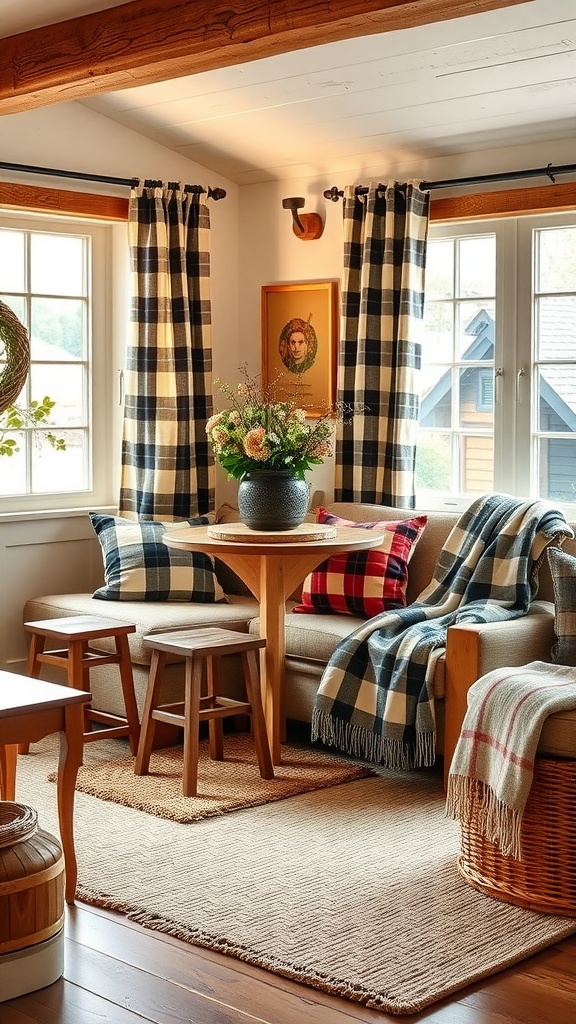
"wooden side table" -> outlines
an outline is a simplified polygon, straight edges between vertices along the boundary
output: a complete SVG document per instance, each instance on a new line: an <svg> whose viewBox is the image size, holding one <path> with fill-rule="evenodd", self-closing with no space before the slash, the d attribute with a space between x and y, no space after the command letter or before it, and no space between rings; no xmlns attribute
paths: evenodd
<svg viewBox="0 0 576 1024"><path fill-rule="evenodd" d="M16 786L16 769L18 745L37 741L53 733L60 733L60 752L57 776L57 802L60 833L66 874L65 897L68 904L74 901L77 878L77 864L74 845L73 826L74 793L78 769L82 761L83 747L84 705L90 701L90 693L0 670L0 792L2 799L14 801Z"/></svg>

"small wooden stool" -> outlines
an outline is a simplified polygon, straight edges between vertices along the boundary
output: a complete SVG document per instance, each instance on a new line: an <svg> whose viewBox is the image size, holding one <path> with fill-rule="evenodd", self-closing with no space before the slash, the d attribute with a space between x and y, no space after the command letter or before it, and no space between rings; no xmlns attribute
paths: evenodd
<svg viewBox="0 0 576 1024"><path fill-rule="evenodd" d="M31 634L27 670L27 676L39 678L43 663L64 669L67 675L67 685L90 693L89 669L99 665L118 664L126 713L126 717L100 712L87 706L85 710L85 730L83 734L84 742L128 736L132 753L136 754L139 740L140 728L135 694L131 660L127 635L136 631L135 625L120 623L116 620L88 615L79 615L24 623L24 628ZM114 638L117 653L109 654L89 649L88 642L105 638ZM58 640L66 645L65 649L44 651L47 638ZM94 731L89 728L91 721L105 727Z"/></svg>
<svg viewBox="0 0 576 1024"><path fill-rule="evenodd" d="M148 773L156 720L184 728L184 753L183 792L185 796L195 796L197 792L199 733L199 723L208 719L210 759L224 760L222 719L238 715L250 715L257 759L261 776L266 779L274 778L274 774L262 707L256 656L255 652L266 645L265 639L226 629L208 627L147 636L142 640L152 651L149 679L142 721L141 735L135 765L135 773L142 776ZM168 654L178 654L186 659L184 703L160 704L159 699L163 670ZM222 656L237 653L241 655L248 701L237 701L219 695L220 683L220 660ZM207 696L201 697L202 663L205 659L207 668Z"/></svg>

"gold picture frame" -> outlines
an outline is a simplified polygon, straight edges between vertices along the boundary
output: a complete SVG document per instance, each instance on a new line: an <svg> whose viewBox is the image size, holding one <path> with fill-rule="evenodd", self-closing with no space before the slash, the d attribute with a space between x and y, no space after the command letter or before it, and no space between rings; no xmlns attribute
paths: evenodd
<svg viewBox="0 0 576 1024"><path fill-rule="evenodd" d="M262 286L262 380L264 386L274 385L274 391L279 400L286 398L295 399L311 417L319 417L332 407L335 401L338 331L338 282L334 280Z"/></svg>

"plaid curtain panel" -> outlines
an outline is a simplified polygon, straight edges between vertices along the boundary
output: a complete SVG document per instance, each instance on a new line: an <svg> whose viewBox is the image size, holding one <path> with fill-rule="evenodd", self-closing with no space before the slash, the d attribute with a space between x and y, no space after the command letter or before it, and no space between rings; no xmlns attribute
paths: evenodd
<svg viewBox="0 0 576 1024"><path fill-rule="evenodd" d="M210 281L210 218L206 199L197 186L141 182L131 190L129 209L129 239L132 282L131 319L132 328L127 357L119 512L129 517L172 521L200 514L214 507L214 462L209 450L205 426L212 412L211 379L212 367Z"/></svg>
<svg viewBox="0 0 576 1024"><path fill-rule="evenodd" d="M430 196L412 183L387 182L385 190L372 183L366 195L356 195L355 186L346 186L344 197L344 266L341 303L341 334L338 373L338 401L359 410L346 422L339 424L335 452L335 500L368 502L409 509L415 506L414 484L415 442L419 411L420 334L424 302L424 277Z"/></svg>

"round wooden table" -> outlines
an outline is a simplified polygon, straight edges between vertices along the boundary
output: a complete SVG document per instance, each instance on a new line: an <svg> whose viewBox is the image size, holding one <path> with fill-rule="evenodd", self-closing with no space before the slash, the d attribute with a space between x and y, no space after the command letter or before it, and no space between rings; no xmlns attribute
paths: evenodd
<svg viewBox="0 0 576 1024"><path fill-rule="evenodd" d="M262 698L273 764L281 765L281 744L284 726L283 705L285 642L285 601L307 575L329 556L340 552L379 547L384 536L375 530L350 527L335 527L318 524L303 524L294 530L275 533L252 530L240 523L177 530L177 534L164 533L164 541L169 547L202 552L218 557L242 579L260 604L260 634L268 642L261 652L261 680Z"/></svg>

